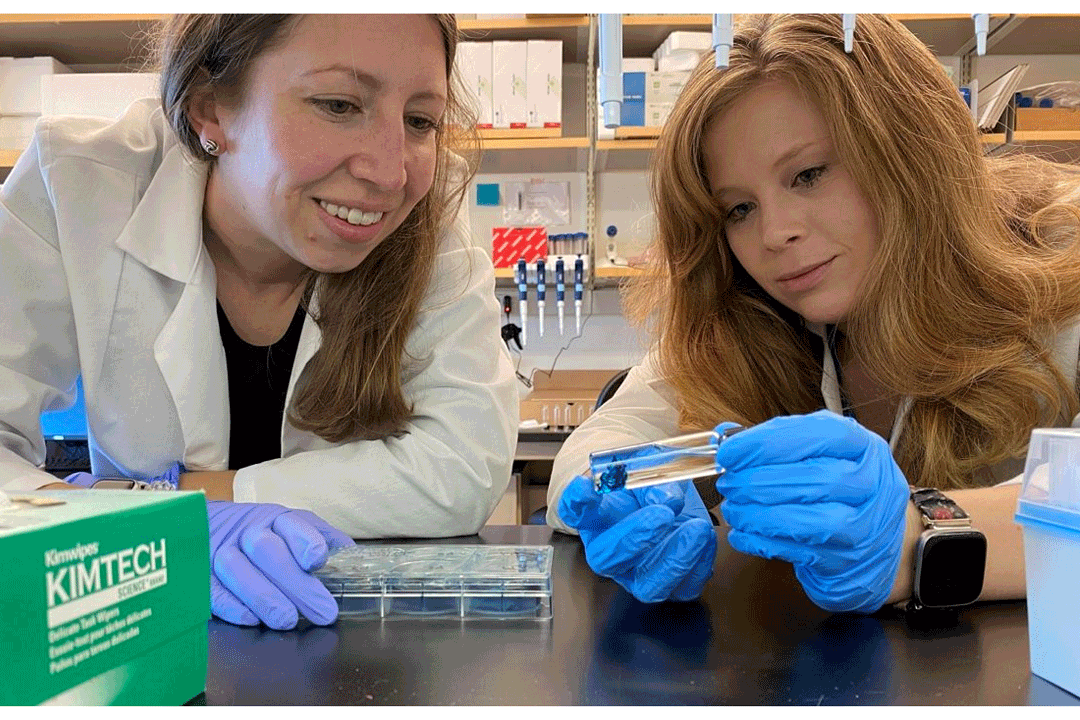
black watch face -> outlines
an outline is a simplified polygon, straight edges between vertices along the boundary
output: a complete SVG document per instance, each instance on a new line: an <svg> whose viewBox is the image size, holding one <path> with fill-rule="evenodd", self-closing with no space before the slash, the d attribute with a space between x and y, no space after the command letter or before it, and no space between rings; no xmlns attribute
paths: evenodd
<svg viewBox="0 0 1080 720"><path fill-rule="evenodd" d="M918 577L918 599L924 607L943 607L964 605L974 602L981 592L984 576L987 546L985 537L978 531L938 532L925 539Z"/></svg>

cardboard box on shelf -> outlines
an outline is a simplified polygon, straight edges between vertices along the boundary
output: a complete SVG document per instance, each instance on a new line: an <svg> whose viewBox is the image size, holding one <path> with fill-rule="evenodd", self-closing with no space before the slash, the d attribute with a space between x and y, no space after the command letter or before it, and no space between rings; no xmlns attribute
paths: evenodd
<svg viewBox="0 0 1080 720"><path fill-rule="evenodd" d="M1080 131L1080 108L1061 107L1043 108L1033 108L1017 108L1015 130L1020 131Z"/></svg>
<svg viewBox="0 0 1080 720"><path fill-rule="evenodd" d="M492 128L494 123L493 112L492 63L492 42L459 42L456 60L464 85L470 93L473 105L477 112L477 128Z"/></svg>
<svg viewBox="0 0 1080 720"><path fill-rule="evenodd" d="M541 423L547 422L550 430L559 427L577 427L592 413L599 393L611 378L622 369L606 370L553 370L550 374L538 371L533 378L534 386L528 395L520 401L520 420L534 420Z"/></svg>

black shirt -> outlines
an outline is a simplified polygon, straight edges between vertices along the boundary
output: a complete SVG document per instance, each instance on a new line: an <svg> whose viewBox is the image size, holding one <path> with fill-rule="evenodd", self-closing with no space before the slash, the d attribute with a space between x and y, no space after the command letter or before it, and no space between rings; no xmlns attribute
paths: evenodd
<svg viewBox="0 0 1080 720"><path fill-rule="evenodd" d="M264 461L281 457L280 435L289 380L305 316L303 308L299 306L287 331L278 341L268 346L256 346L248 344L237 335L219 303L217 309L221 338L226 355L230 413L230 440L228 469L237 470Z"/></svg>

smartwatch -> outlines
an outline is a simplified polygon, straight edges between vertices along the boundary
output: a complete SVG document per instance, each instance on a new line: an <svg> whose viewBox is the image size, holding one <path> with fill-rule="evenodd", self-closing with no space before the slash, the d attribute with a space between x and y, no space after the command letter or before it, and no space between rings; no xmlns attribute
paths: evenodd
<svg viewBox="0 0 1080 720"><path fill-rule="evenodd" d="M93 489L112 489L135 490L146 490L151 489L150 484L143 481L127 478L104 478L96 481L91 487Z"/></svg>
<svg viewBox="0 0 1080 720"><path fill-rule="evenodd" d="M925 529L918 539L914 562L914 576L912 597L907 606L908 611L956 609L974 603L982 592L988 544L983 533L972 527L970 517L954 502L936 489L912 487L910 498L920 513Z"/></svg>

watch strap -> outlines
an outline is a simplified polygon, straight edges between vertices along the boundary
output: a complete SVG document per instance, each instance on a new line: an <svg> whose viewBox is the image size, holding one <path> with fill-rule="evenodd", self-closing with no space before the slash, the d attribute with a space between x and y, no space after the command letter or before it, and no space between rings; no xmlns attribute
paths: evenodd
<svg viewBox="0 0 1080 720"><path fill-rule="evenodd" d="M967 513L952 500L937 489L910 487L910 498L919 512L924 525L937 528L952 527L971 527L971 520Z"/></svg>

